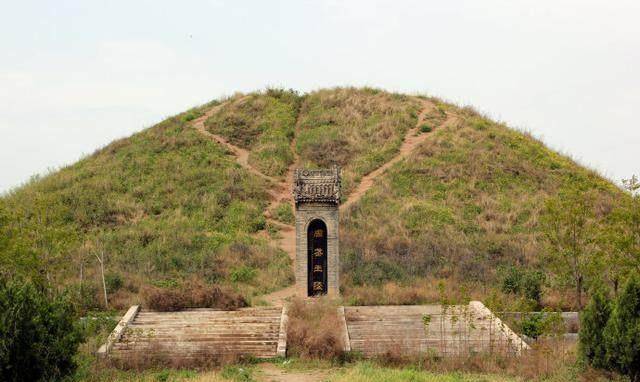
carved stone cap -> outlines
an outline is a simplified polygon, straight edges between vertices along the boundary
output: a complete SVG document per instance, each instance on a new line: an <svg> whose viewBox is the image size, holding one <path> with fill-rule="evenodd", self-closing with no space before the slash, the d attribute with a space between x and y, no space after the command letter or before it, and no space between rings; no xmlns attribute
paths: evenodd
<svg viewBox="0 0 640 382"><path fill-rule="evenodd" d="M293 190L293 194L296 205L300 203L321 203L340 204L341 188L340 168L337 165L330 169L296 169L294 175Z"/></svg>

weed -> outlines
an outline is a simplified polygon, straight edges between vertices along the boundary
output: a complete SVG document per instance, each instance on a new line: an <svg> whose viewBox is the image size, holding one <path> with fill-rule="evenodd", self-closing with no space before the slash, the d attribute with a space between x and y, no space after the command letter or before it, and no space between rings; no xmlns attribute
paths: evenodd
<svg viewBox="0 0 640 382"><path fill-rule="evenodd" d="M432 127L427 124L424 124L419 127L421 133L428 133L432 131L433 130Z"/></svg>
<svg viewBox="0 0 640 382"><path fill-rule="evenodd" d="M287 331L288 351L291 355L304 358L319 359L337 359L342 357L344 352L344 344L339 332L340 322L337 312L337 303L324 297L308 301L299 298L292 301L289 310L289 322Z"/></svg>

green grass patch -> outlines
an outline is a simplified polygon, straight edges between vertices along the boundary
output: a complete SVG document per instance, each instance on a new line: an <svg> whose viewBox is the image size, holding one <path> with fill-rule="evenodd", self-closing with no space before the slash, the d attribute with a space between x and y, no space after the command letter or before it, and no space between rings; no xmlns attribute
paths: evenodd
<svg viewBox="0 0 640 382"><path fill-rule="evenodd" d="M273 212L274 218L279 221L286 224L293 225L295 222L295 216L292 208L290 203L279 203L275 208Z"/></svg>

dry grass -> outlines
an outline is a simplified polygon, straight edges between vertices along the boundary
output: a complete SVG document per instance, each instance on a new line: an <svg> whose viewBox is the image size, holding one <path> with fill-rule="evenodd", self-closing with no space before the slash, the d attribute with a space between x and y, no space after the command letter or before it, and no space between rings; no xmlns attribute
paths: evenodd
<svg viewBox="0 0 640 382"><path fill-rule="evenodd" d="M341 357L344 352L344 344L340 332L340 322L337 312L337 303L325 297L308 300L297 298L291 302L288 313L289 317L289 322L287 330L288 355L312 359L335 359Z"/></svg>
<svg viewBox="0 0 640 382"><path fill-rule="evenodd" d="M469 109L461 109L440 103L439 108L458 115L458 122L435 129L427 141L406 160L389 169L357 204L342 214L341 254L347 287L379 288L390 281L406 284L419 284L421 278L445 279L469 287L488 286L487 292L492 293L491 287L497 285L498 277L496 270L501 266L531 267L545 271L552 277L543 257L548 247L538 222L546 199L566 187L578 186L596 191L600 211L610 211L615 198L625 197L621 191L597 174L548 149L540 142L527 135L489 120ZM543 302L555 308L567 306L562 294L543 298ZM398 302L414 300L411 296L398 296ZM415 301L423 300L421 291L417 291ZM549 285L562 291L563 285Z"/></svg>
<svg viewBox="0 0 640 382"><path fill-rule="evenodd" d="M386 282L379 287L359 286L349 285L345 287L344 293L345 297L349 304L354 305L412 305L430 303L464 304L471 300L478 299L482 294L482 289L476 288L470 288L466 289L456 282L452 280L439 279L422 279L415 280L410 284L402 285L396 282Z"/></svg>
<svg viewBox="0 0 640 382"><path fill-rule="evenodd" d="M432 373L445 377L451 373L466 373L488 375L493 375L499 380L511 378L522 381L585 381L608 380L615 376L589 369L581 369L577 362L576 345L559 338L542 340L533 345L531 350L520 356L506 355L502 353L495 353L471 354L442 358L430 355L415 357L405 356L393 351L378 358L376 362L380 365L389 367L402 368L408 367L419 370L427 370Z"/></svg>
<svg viewBox="0 0 640 382"><path fill-rule="evenodd" d="M282 176L293 161L294 157L291 147L299 106L301 99L296 92L273 89L267 89L266 91L236 97L226 102L218 112L207 120L205 125L209 131L226 137L235 145L251 150L248 162L265 174L275 176Z"/></svg>
<svg viewBox="0 0 640 382"><path fill-rule="evenodd" d="M166 288L148 287L145 291L144 295L145 299L145 305L149 308L158 311L179 311L188 308L212 308L228 310L233 310L248 306L247 301L239 294L227 288L207 285L194 279L178 288Z"/></svg>
<svg viewBox="0 0 640 382"><path fill-rule="evenodd" d="M304 165L316 167L329 167L335 164L342 166L343 172L343 190L345 195L351 191L362 176L367 174L387 161L398 151L406 131L415 126L417 121L418 107L415 101L409 97L373 89L336 88L313 92L307 95L301 107L297 131L297 151Z"/></svg>
<svg viewBox="0 0 640 382"><path fill-rule="evenodd" d="M125 357L111 358L104 366L125 370L140 371L158 369L189 370L214 370L224 366L238 364L244 362L244 357L237 355L220 354L212 352L210 353L201 353L196 356L182 357L175 357L175 351L168 349L169 345L158 343L153 343L143 351L138 351Z"/></svg>

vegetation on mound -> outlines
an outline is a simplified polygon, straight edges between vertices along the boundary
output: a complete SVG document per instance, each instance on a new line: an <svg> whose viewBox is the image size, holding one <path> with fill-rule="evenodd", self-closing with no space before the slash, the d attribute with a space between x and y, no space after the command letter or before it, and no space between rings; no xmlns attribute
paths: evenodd
<svg viewBox="0 0 640 382"><path fill-rule="evenodd" d="M407 159L388 170L358 204L343 214L341 251L345 289L347 296L360 286L377 288L391 281L407 285L425 277L447 280L487 296L502 277L497 271L513 266L543 270L549 274L554 273L545 255L554 251L541 223L548 200L571 190L584 193L588 191L593 197L593 231L607 232L612 225L607 218L619 201L629 199L625 193L593 172L550 150L533 138L487 119L468 109L459 109L441 103L439 107L457 116L457 122L436 128L431 138ZM564 289L566 279L551 279L557 288ZM569 300L557 302L560 306L571 306Z"/></svg>
<svg viewBox="0 0 640 382"><path fill-rule="evenodd" d="M205 125L210 132L224 136L232 143L243 148L250 150L249 163L266 175L275 176L283 176L294 160L294 156L291 143L294 137L296 120L302 98L294 91L269 89L262 93L254 93L244 96L239 96L224 104L219 111L206 120Z"/></svg>
<svg viewBox="0 0 640 382"><path fill-rule="evenodd" d="M148 287L144 293L144 301L146 307L153 310L166 312L183 310L189 308L211 308L227 310L233 310L244 307L248 305L247 301L239 294L227 288L221 288L218 286L210 286L197 281L190 281L179 287L168 288Z"/></svg>
<svg viewBox="0 0 640 382"><path fill-rule="evenodd" d="M289 259L283 251L277 249L253 235L265 227L263 212L268 202L265 182L240 167L222 148L190 127L189 121L201 114L201 110L195 110L173 117L145 131L115 142L73 165L31 182L0 199L0 267L3 273L21 274L48 282L53 288L74 283L86 298L87 308L97 305L98 290L102 288L98 259L103 257L110 304L121 307L140 301L137 295L143 285L172 286L187 278L195 277L206 282L233 286L249 297L287 286L293 279ZM252 277L232 282L229 275L236 269L251 269Z"/></svg>
<svg viewBox="0 0 640 382"><path fill-rule="evenodd" d="M206 128L249 150L249 163L267 175L282 176L298 156L300 166L323 167L342 164L345 196L363 176L391 159L398 151L405 133L416 125L421 107L420 99L373 89L335 88L303 94L277 89L233 97L223 104L216 101L171 118L130 138L119 140L75 164L33 181L0 199L0 266L3 273L27 275L56 287L75 285L86 309L105 304L97 297L105 284L110 306L123 307L139 300L143 287L176 288L189 279L236 290L250 303L252 297L291 284L293 277L288 257L269 240L278 237L278 226L267 224L264 214L269 203L268 182L237 165L225 148L193 129L191 123L215 106L220 106L206 121ZM342 288L351 304L462 302L475 297L498 309L571 307L570 290L588 290L603 274L608 285L621 284L640 258L633 236L640 203L594 173L548 149L537 140L473 112L430 99L434 104L417 133L430 135L424 144L381 176L359 202L343 213L341 228ZM565 235L554 235L552 222L562 218L569 223L579 215L561 215L567 195L588 195L584 238L609 235L599 243L583 241L585 267L571 268L570 257L554 256L572 245ZM278 204L267 214L288 225L293 219L289 204ZM522 286L509 281L524 276ZM104 284L102 279L100 260L104 265Z"/></svg>
<svg viewBox="0 0 640 382"><path fill-rule="evenodd" d="M419 108L415 100L407 96L385 92L374 89L337 88L317 91L307 95L301 107L296 142L297 151L304 166L325 168L335 165L342 166L343 194L348 195L357 184L360 178L388 161L397 153L406 132L416 125Z"/></svg>

